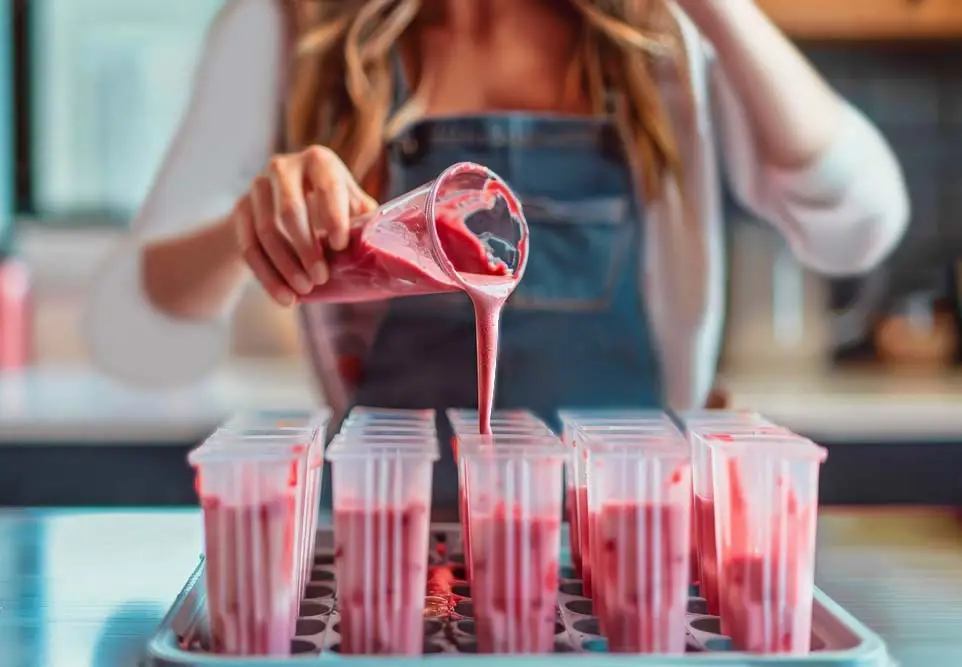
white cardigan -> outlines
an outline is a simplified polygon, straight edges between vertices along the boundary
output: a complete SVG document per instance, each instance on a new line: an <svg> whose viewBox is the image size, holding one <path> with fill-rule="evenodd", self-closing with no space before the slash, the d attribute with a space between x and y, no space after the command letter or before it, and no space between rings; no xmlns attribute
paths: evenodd
<svg viewBox="0 0 962 667"><path fill-rule="evenodd" d="M711 50L688 18L680 15L692 69L697 133L678 132L688 171L687 192L693 193L699 208L700 232L680 234L677 195L647 205L648 237L644 285L671 406L680 409L701 405L710 389L718 356L724 315L725 265L718 152L732 192L748 210L782 231L802 265L829 275L851 275L872 268L897 245L908 222L909 205L900 166L880 133L855 109L847 106L835 143L814 163L797 170L777 169L761 164L744 111L720 67L714 65ZM85 332L92 355L104 371L132 382L173 385L198 381L213 370L225 356L229 346L231 308L215 321L177 321L155 310L141 291L140 250L146 240L173 235L227 213L265 163L274 148L284 74L285 22L278 0L231 0L212 24L195 79L193 96L154 185L129 234L96 278L85 320ZM661 87L673 119L685 115L677 83L666 77Z"/></svg>

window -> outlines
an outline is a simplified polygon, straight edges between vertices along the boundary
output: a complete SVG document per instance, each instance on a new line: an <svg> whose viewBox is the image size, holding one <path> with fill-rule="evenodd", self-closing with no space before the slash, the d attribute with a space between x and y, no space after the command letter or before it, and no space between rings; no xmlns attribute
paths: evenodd
<svg viewBox="0 0 962 667"><path fill-rule="evenodd" d="M14 0L15 13L18 131L17 209L40 220L66 223L128 220L144 198L188 100L194 68L209 23L224 0Z"/></svg>

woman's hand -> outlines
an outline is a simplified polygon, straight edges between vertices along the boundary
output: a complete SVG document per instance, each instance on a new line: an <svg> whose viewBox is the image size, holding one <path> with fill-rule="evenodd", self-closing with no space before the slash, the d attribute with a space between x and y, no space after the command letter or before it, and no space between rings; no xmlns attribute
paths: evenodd
<svg viewBox="0 0 962 667"><path fill-rule="evenodd" d="M298 296L308 295L315 286L325 284L330 276L325 254L325 245L334 251L343 251L349 243L349 222L351 218L374 210L378 205L357 183L339 157L326 147L313 146L299 153L273 156L263 172L254 179L248 191L236 204L230 216L241 253L256 277L273 299L283 306L293 306Z"/></svg>

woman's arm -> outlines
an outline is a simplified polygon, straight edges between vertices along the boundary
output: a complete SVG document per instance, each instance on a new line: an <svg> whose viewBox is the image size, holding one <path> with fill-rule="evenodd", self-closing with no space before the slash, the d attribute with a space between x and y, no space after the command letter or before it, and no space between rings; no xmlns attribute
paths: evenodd
<svg viewBox="0 0 962 667"><path fill-rule="evenodd" d="M751 0L677 0L713 47L717 58L712 74L712 90L721 131L727 170L736 196L755 213L776 225L786 236L797 257L810 268L832 275L856 274L873 268L898 244L909 219L909 205L901 168L887 143L869 121L834 92L794 46Z"/></svg>
<svg viewBox="0 0 962 667"><path fill-rule="evenodd" d="M212 25L195 78L192 98L152 189L127 236L95 279L86 315L85 332L92 356L104 370L129 380L152 384L177 384L202 379L228 351L230 309L248 274L226 216L273 151L277 125L285 33L282 9L272 0L231 0Z"/></svg>

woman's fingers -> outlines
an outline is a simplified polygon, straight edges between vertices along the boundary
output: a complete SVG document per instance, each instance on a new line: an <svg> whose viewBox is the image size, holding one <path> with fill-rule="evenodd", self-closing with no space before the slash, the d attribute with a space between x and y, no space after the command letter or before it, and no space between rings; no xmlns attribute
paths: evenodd
<svg viewBox="0 0 962 667"><path fill-rule="evenodd" d="M310 184L317 206L312 226L313 234L318 241L326 238L331 248L336 251L344 250L348 246L351 196L348 183L354 181L338 157L324 147L312 147L304 152L304 179Z"/></svg>
<svg viewBox="0 0 962 667"><path fill-rule="evenodd" d="M266 177L262 176L255 179L250 192L253 208L255 233L262 250L277 272L296 293L307 296L312 289L312 282L292 247L291 243L278 224L279 220L274 207L274 194L272 182Z"/></svg>
<svg viewBox="0 0 962 667"><path fill-rule="evenodd" d="M267 174L272 186L273 205L282 235L286 237L308 278L313 284L320 284L326 281L327 269L321 248L312 234L308 215L308 208L304 190L304 174L301 162L297 157L278 156L272 159L268 165Z"/></svg>
<svg viewBox="0 0 962 667"><path fill-rule="evenodd" d="M235 229L240 249L245 260L258 280L270 296L279 304L285 307L292 306L295 300L295 295L286 282L275 269L262 249L255 230L253 205L250 196L245 196L238 203L233 213Z"/></svg>

